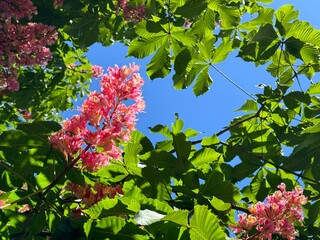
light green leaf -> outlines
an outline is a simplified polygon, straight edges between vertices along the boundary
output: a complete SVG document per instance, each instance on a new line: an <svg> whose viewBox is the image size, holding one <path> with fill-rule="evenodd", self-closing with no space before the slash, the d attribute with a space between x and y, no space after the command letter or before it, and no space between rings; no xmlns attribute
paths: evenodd
<svg viewBox="0 0 320 240"><path fill-rule="evenodd" d="M159 124L153 127L149 127L150 131L154 133L159 133L168 138L171 139L172 137L171 133L168 127L169 126L165 126L163 125Z"/></svg>
<svg viewBox="0 0 320 240"><path fill-rule="evenodd" d="M212 33L216 26L216 21L215 17L216 15L214 11L208 8L204 14L202 18L201 18L197 21L193 23L191 28L190 31L191 32L199 37L204 40L209 39L213 37L213 35Z"/></svg>
<svg viewBox="0 0 320 240"><path fill-rule="evenodd" d="M188 139L194 137L196 137L200 132L197 131L191 128L189 128L184 131L186 132L184 132L187 138Z"/></svg>
<svg viewBox="0 0 320 240"><path fill-rule="evenodd" d="M148 65L147 66L147 73L151 80L155 79L156 78L163 78L167 76L170 73L171 69L171 64L170 49L169 42L165 41L158 49Z"/></svg>
<svg viewBox="0 0 320 240"><path fill-rule="evenodd" d="M309 64L307 63L318 62L319 60L319 49L309 44L305 44L300 50L301 57L304 62L304 63Z"/></svg>
<svg viewBox="0 0 320 240"><path fill-rule="evenodd" d="M215 64L225 60L230 52L233 50L232 47L232 41L230 41L230 38L224 38L222 42L215 51L212 57L211 62L213 64Z"/></svg>
<svg viewBox="0 0 320 240"><path fill-rule="evenodd" d="M173 31L176 29L173 29L172 36L172 37L178 41L184 45L182 46L186 46L193 47L196 43L196 39L194 35L189 32L184 31L186 30L180 31Z"/></svg>
<svg viewBox="0 0 320 240"><path fill-rule="evenodd" d="M272 22L274 15L274 9L272 8L261 8L258 13L258 17L255 18L251 20L240 25L239 28L247 30L253 30L258 26L260 26L267 23L272 24Z"/></svg>
<svg viewBox="0 0 320 240"><path fill-rule="evenodd" d="M91 233L99 233L94 235L95 237L100 236L104 238L103 236L105 236L106 232L112 232L112 235L114 235L118 233L124 226L125 224L125 220L122 218L113 216L109 216L111 217L108 217L97 220L96 225L91 229Z"/></svg>
<svg viewBox="0 0 320 240"><path fill-rule="evenodd" d="M231 210L231 205L230 203L226 203L218 198L215 197L214 196L210 202L213 207L217 210L220 211L224 211Z"/></svg>
<svg viewBox="0 0 320 240"><path fill-rule="evenodd" d="M51 182L47 175L45 173L41 172L42 173L39 173L36 177L37 184L41 187L39 188L44 188L48 186Z"/></svg>
<svg viewBox="0 0 320 240"><path fill-rule="evenodd" d="M167 34L163 32L163 35L158 36L150 38L144 38L140 39L138 38L133 40L129 46L128 51L128 56L133 56L139 58L143 58L155 52L160 46L164 44L165 41L167 41Z"/></svg>
<svg viewBox="0 0 320 240"><path fill-rule="evenodd" d="M93 221L92 219L88 219L88 221L84 223L83 228L87 238L89 237L89 234L91 230L91 228Z"/></svg>
<svg viewBox="0 0 320 240"><path fill-rule="evenodd" d="M320 94L320 82L318 82L316 83L311 85L307 91L308 94Z"/></svg>
<svg viewBox="0 0 320 240"><path fill-rule="evenodd" d="M196 82L193 88L193 91L196 96L199 96L203 94L209 90L209 86L213 83L213 81L209 73L209 65L204 67L203 67L201 71L197 77Z"/></svg>
<svg viewBox="0 0 320 240"><path fill-rule="evenodd" d="M190 227L190 239L193 240L225 240L226 238L226 234L220 226L219 221L219 219L212 213L208 210L207 206L203 206L197 205L194 209L194 214L191 220Z"/></svg>
<svg viewBox="0 0 320 240"><path fill-rule="evenodd" d="M211 146L219 143L220 141L215 133L214 135L213 135L210 137L204 137L201 142L201 145L204 146Z"/></svg>
<svg viewBox="0 0 320 240"><path fill-rule="evenodd" d="M214 149L210 148L202 148L202 149L194 153L194 154L190 160L192 162L193 166L197 168L204 164L209 164L215 161L218 161L221 154L215 151Z"/></svg>
<svg viewBox="0 0 320 240"><path fill-rule="evenodd" d="M225 1L217 0L208 0L208 8L210 9L218 12L221 19L221 27L224 28L231 28L238 25L240 21L240 10L235 7L227 6L223 5L223 2Z"/></svg>
<svg viewBox="0 0 320 240"><path fill-rule="evenodd" d="M286 23L297 18L299 16L299 12L298 10L294 11L294 6L289 4L288 4L281 6L276 12L276 16L277 20L281 23Z"/></svg>
<svg viewBox="0 0 320 240"><path fill-rule="evenodd" d="M174 222L182 226L188 227L188 216L189 212L186 210L177 210L179 211L175 211L168 214L163 218L162 217L162 221L169 221Z"/></svg>
<svg viewBox="0 0 320 240"><path fill-rule="evenodd" d="M314 29L308 22L298 21L298 20L294 22L287 32L288 33L284 36L288 38L291 37L293 37L303 42L312 44L316 46L320 47L320 30Z"/></svg>
<svg viewBox="0 0 320 240"><path fill-rule="evenodd" d="M243 106L238 109L234 111L245 111L243 112L257 111L258 109L258 105L256 101L251 100L247 100Z"/></svg>
<svg viewBox="0 0 320 240"><path fill-rule="evenodd" d="M177 134L181 132L182 132L182 130L184 125L184 121L180 119L176 119L174 123L173 123L171 127L172 127L172 132L173 134Z"/></svg>

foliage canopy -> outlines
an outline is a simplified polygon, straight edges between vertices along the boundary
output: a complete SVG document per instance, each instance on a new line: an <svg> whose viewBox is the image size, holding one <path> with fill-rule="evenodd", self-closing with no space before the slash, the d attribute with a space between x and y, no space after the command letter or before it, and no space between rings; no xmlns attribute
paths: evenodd
<svg viewBox="0 0 320 240"><path fill-rule="evenodd" d="M59 32L57 41L51 46L52 60L45 66L23 67L18 68L20 87L19 91L2 94L0 98L0 191L0 234L2 239L188 239L196 240L225 239L230 235L230 224L235 224L237 211L248 212L249 205L262 201L276 190L280 183L284 182L289 190L300 184L308 201L304 207L304 226L296 224L300 239L320 239L320 121L320 83L311 81L320 69L320 30L314 28L309 23L298 19L299 11L289 4L276 9L268 7L272 0L143 0L129 1L124 8L122 1L102 0L64 0L62 7L54 8L52 1L32 0L38 12L31 21L55 26ZM128 49L128 56L139 58L151 57L146 69L150 79L165 78L172 72L174 89L184 89L191 86L196 97L205 94L213 82L209 70L213 69L226 77L216 66L234 52L244 61L264 66L274 79L277 87L265 86L263 93L251 95L238 111L243 115L231 120L229 126L217 133L201 138L198 131L184 127L184 121L177 117L171 126L157 125L150 129L152 133L161 134L166 140L154 144L139 131L133 131L130 142L122 143L123 153L122 160L116 161L94 173L80 168L70 167L72 160L50 145L48 140L52 133L61 130L61 112L73 108L73 100L87 96L92 74L90 63L84 54L93 43L100 43L107 48L115 42L122 42ZM102 199L89 207L65 188L68 182L91 188L98 182L111 187L121 186L121 193ZM146 7L138 11L145 14L140 18L128 19L125 11L136 9L144 3ZM303 77L311 80L306 92L301 89L299 80ZM24 111L30 111L32 119L22 118ZM25 211L17 211L26 204L32 208ZM244 22L247 15L254 17Z"/></svg>

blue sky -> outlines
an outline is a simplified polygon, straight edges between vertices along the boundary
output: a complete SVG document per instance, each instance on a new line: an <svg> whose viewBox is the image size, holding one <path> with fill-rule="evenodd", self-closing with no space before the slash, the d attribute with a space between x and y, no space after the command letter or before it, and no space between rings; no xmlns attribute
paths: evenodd
<svg viewBox="0 0 320 240"><path fill-rule="evenodd" d="M172 79L172 73L164 79L156 79L152 81L146 76L146 66L150 59L142 59L126 58L127 52L127 48L120 44L115 44L110 47L106 47L96 44L89 49L88 56L93 65L100 65L106 68L115 64L122 66L134 62L140 65L140 73L145 80L145 84L143 90L143 94L147 107L144 113L139 115L139 120L137 124L137 129L145 134L153 140L160 140L155 134L150 135L148 128L159 124L170 125L174 120L174 114L178 113L180 118L184 120L186 128L193 128L204 133L201 137L208 136L219 131L229 124L233 118L241 115L241 112L234 112L234 110L240 107L249 97L242 92L230 83L214 70L209 71L214 81L207 93L201 96L197 97L192 93L192 86L189 89L176 91L173 87ZM236 57L236 53L232 53L224 63L216 64L218 68L244 89L251 94L256 94L263 91L255 86L260 83L275 86L275 81L265 70L264 66L256 68L253 63L247 63ZM270 6L277 8L284 4L291 4L300 10L300 19L307 21L317 28L320 26L320 16L317 12L320 6L320 0L277 0ZM97 84L93 83L92 89L97 88Z"/></svg>

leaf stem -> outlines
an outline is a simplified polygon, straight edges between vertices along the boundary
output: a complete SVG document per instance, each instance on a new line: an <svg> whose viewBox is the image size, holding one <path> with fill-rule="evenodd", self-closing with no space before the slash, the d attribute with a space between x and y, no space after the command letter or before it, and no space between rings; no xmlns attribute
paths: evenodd
<svg viewBox="0 0 320 240"><path fill-rule="evenodd" d="M227 80L237 88L248 96L255 101L257 100L252 94L248 93L245 89L240 86L235 82L219 69L215 66L212 64L209 65L214 69L220 74Z"/></svg>

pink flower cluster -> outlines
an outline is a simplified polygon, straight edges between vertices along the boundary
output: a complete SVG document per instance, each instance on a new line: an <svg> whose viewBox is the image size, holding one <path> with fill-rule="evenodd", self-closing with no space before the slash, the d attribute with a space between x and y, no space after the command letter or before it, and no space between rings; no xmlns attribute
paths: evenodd
<svg viewBox="0 0 320 240"><path fill-rule="evenodd" d="M29 22L25 24L20 23L19 20L23 18L31 19L33 14L37 14L37 10L30 0L7 0L5 1L0 1L0 72L0 92L5 90L10 91L17 91L19 88L17 68L21 66L32 66L44 64L51 59L51 52L46 46L51 45L57 40L57 33L54 28L54 27L36 23Z"/></svg>
<svg viewBox="0 0 320 240"><path fill-rule="evenodd" d="M276 191L273 195L266 197L266 203L259 202L249 207L249 212L252 213L248 215L245 213L237 215L239 219L237 225L231 225L231 229L235 234L239 234L241 238L246 240L253 239L261 240L266 239L272 239L272 234L278 235L286 239L293 240L299 233L295 230L294 223L296 222L303 223L303 212L301 205L307 204L307 200L303 193L303 189L298 186L292 191L287 192L285 189L286 187L284 183L281 183L278 187L281 191ZM256 231L253 236L249 236L249 232L255 227Z"/></svg>
<svg viewBox="0 0 320 240"><path fill-rule="evenodd" d="M101 182L96 182L94 186L93 187L93 191L86 183L85 187L80 186L80 185L69 182L66 186L65 189L69 191L73 192L74 196L82 200L82 203L89 207L94 204L95 204L103 199L107 198L105 197L113 198L118 194L124 194L120 185L116 185L115 187L111 187L100 183Z"/></svg>
<svg viewBox="0 0 320 240"><path fill-rule="evenodd" d="M103 75L103 68L101 66L95 65L93 65L91 70L92 72L92 77L97 78Z"/></svg>
<svg viewBox="0 0 320 240"><path fill-rule="evenodd" d="M122 142L127 142L130 138L131 132L135 129L136 115L145 109L145 103L142 98L141 93L141 88L143 84L143 80L137 72L139 68L135 64L128 66L108 68L109 74L104 74L101 78L100 82L101 92L94 91L90 93L80 109L81 115L75 115L69 120L64 120L62 130L53 134L50 139L52 146L57 148L67 156L76 157L80 157L82 161L82 167L91 171L96 171L101 167L107 165L110 159L120 159L122 155L122 150L118 144ZM130 104L125 104L128 99Z"/></svg>
<svg viewBox="0 0 320 240"><path fill-rule="evenodd" d="M142 21L145 16L146 12L146 8L145 4L139 5L141 6L135 6L131 4L130 3L129 5L127 0L118 0L118 1L123 12L123 16L125 20L136 23Z"/></svg>
<svg viewBox="0 0 320 240"><path fill-rule="evenodd" d="M19 213L23 213L31 210L32 208L27 204L23 204L22 207L21 206L18 210Z"/></svg>
<svg viewBox="0 0 320 240"><path fill-rule="evenodd" d="M63 6L63 2L65 1L61 0L54 0L53 3L53 7L57 9L57 8L61 8Z"/></svg>
<svg viewBox="0 0 320 240"><path fill-rule="evenodd" d="M6 199L2 200L0 200L0 210L1 208L2 207L6 205L8 200ZM0 195L6 193L4 191L0 190Z"/></svg>

